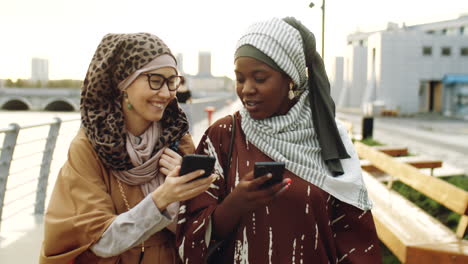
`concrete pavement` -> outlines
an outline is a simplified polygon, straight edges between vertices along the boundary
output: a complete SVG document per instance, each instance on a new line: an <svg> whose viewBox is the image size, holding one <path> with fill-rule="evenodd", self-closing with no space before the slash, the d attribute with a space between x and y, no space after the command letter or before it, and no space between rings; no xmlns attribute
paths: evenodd
<svg viewBox="0 0 468 264"><path fill-rule="evenodd" d="M463 170L461 172L468 175L468 121L464 120L448 118L438 115L423 114L409 117L374 117L374 123L373 138L388 145L395 145L408 147L411 153L421 155L428 156L432 158L443 160L447 166ZM347 112L337 112L338 117L353 123L353 132L360 135L362 128L362 114L355 112L345 111Z"/></svg>

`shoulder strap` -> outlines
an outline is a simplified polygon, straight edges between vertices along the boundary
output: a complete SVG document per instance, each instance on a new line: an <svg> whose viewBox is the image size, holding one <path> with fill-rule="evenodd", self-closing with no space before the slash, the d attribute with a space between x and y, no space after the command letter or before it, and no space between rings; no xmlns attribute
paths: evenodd
<svg viewBox="0 0 468 264"><path fill-rule="evenodd" d="M235 137L236 125L235 115L233 113L231 116L232 120L231 137L229 148L228 157L227 161L228 161L227 167L229 170L231 163L231 159L233 148L234 141Z"/></svg>
<svg viewBox="0 0 468 264"><path fill-rule="evenodd" d="M222 249L224 242L224 240L218 240L220 241L212 240L211 240L210 244L207 250L207 254L206 254L202 263L206 264L207 263L212 263L213 261L213 255L216 254L221 254L220 252ZM231 159L235 137L236 125L235 115L233 113L231 116L232 121L230 145L229 146L228 157L227 162L228 160L227 168L225 176L225 180L227 180L227 174L228 176L227 169L228 171L231 165Z"/></svg>

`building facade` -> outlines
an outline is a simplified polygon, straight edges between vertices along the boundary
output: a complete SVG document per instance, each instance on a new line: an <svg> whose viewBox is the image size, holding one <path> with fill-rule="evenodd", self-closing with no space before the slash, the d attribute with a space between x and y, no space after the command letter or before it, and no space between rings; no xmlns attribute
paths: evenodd
<svg viewBox="0 0 468 264"><path fill-rule="evenodd" d="M344 80L342 89L337 103L338 107L360 107L367 110L369 105L377 104L386 109L392 109L400 113L433 112L443 113L444 93L444 86L442 81L446 75L455 74L468 74L468 15L457 19L420 25L400 27L394 23L390 23L387 29L382 31L365 33L356 33L348 36L348 49L344 59Z"/></svg>
<svg viewBox="0 0 468 264"><path fill-rule="evenodd" d="M468 117L468 75L446 75L442 81L443 85L443 113L450 116L455 114L459 116Z"/></svg>
<svg viewBox="0 0 468 264"><path fill-rule="evenodd" d="M198 61L198 76L210 77L211 75L211 53L209 52L199 52Z"/></svg>

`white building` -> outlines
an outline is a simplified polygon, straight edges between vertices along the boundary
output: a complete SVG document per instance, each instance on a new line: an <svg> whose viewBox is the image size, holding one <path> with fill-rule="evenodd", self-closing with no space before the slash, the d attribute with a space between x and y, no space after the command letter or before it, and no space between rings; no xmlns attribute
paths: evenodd
<svg viewBox="0 0 468 264"><path fill-rule="evenodd" d="M198 75L201 76L207 76L207 77L211 76L211 53L209 52L199 52L198 65Z"/></svg>
<svg viewBox="0 0 468 264"><path fill-rule="evenodd" d="M31 81L40 81L46 83L49 79L49 64L47 59L39 58L32 58L31 65Z"/></svg>
<svg viewBox="0 0 468 264"><path fill-rule="evenodd" d="M337 103L337 107L359 107L363 108L368 104L377 102L387 109L392 109L402 113L429 112L442 112L444 94L442 82L445 75L452 74L468 74L468 15L452 20L412 26L399 26L390 22L387 29L382 31L365 33L356 33L348 36L348 44L347 51L344 61L344 84Z"/></svg>
<svg viewBox="0 0 468 264"><path fill-rule="evenodd" d="M330 75L329 73L331 88L331 95L334 101L337 102L344 85L343 84L344 71L343 57L336 57L334 58L333 58L331 70Z"/></svg>

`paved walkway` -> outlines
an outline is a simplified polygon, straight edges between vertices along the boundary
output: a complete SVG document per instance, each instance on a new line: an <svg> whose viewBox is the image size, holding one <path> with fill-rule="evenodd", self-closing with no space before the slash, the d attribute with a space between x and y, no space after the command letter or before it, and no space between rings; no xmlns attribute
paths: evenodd
<svg viewBox="0 0 468 264"><path fill-rule="evenodd" d="M2 223L2 229L0 229L0 264L30 264L37 263L43 237L43 216L21 215L23 216L17 216ZM237 110L241 107L240 101L236 101L230 105L215 111L212 118L213 121L230 114ZM208 121L205 119L193 125L193 134L194 142L197 144L203 135L208 126Z"/></svg>

